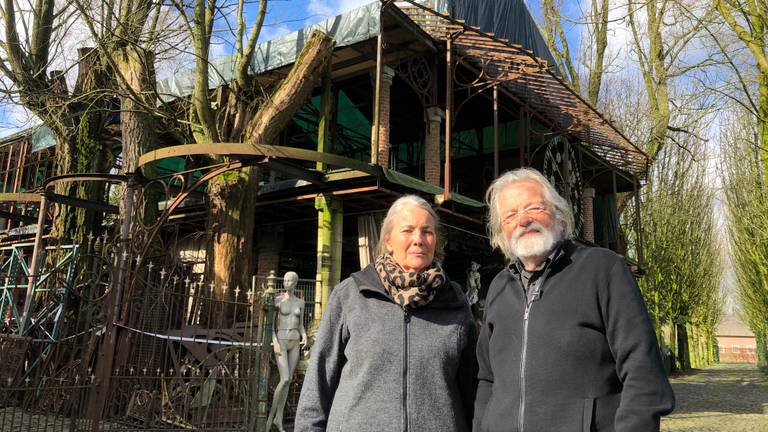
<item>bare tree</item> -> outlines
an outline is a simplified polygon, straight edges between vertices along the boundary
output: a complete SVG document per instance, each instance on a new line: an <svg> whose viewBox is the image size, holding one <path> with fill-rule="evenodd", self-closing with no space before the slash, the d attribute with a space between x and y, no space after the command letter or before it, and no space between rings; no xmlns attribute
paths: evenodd
<svg viewBox="0 0 768 432"><path fill-rule="evenodd" d="M51 65L62 58L59 42L64 39L64 34L77 24L77 16L71 4L49 0L37 0L31 11L23 8L21 3L10 0L3 0L0 13L3 25L0 41L0 70L12 84L8 91L16 93L19 101L46 124L56 136L55 174L92 172L105 172L113 160L108 144L102 132L110 113L110 96L111 78L96 50L85 48L79 49L77 62L62 65L62 69L51 70ZM62 206L54 222L52 236L58 238L82 239L87 232L98 225L96 212ZM103 199L103 186L92 184L60 184L55 188L58 194L94 201ZM71 90L67 82L67 71L77 69L77 77Z"/></svg>
<svg viewBox="0 0 768 432"><path fill-rule="evenodd" d="M763 169L763 177L768 183L768 3L764 0L714 0L713 3L722 18L752 55L756 70L756 88L757 98L751 96L750 86L738 69L736 73L748 102L748 107L757 120L757 132L758 140L754 143L760 150ZM723 52L728 59L728 52ZM728 63L733 65L733 61Z"/></svg>
<svg viewBox="0 0 768 432"><path fill-rule="evenodd" d="M242 17L244 0L238 2L235 54L235 76L231 83L215 90L215 99L208 85L209 77L208 59L210 52L212 30L219 5L216 0L195 0L193 9L194 19L188 19L194 42L196 58L195 84L191 99L190 119L195 142L214 145L223 139L254 144L275 144L278 134L288 123L294 114L307 100L319 77L314 71L321 70L329 60L334 43L327 35L317 32L310 37L288 75L267 98L257 98L259 87L253 76L248 73L267 4L266 0L260 1L258 18L245 44L241 42L246 32L245 23ZM208 231L211 235L208 251L208 278L218 290L215 294L219 299L231 294L232 290L226 291L226 287L248 286L252 267L252 245L254 229L255 208L252 203L257 193L259 172L254 168L245 168L236 173L220 175L209 183L208 197L211 208L208 223ZM181 4L177 6L182 15L188 12ZM219 109L214 109L213 99L220 100Z"/></svg>
<svg viewBox="0 0 768 432"><path fill-rule="evenodd" d="M542 0L541 4L544 15L544 32L547 45L572 86L577 93L585 94L588 101L595 107L598 103L603 77L606 67L606 50L608 46L609 0L591 0L589 8L577 19L581 25L585 25L587 40L581 40L582 45L587 47L575 61L562 22L566 18L562 12L562 0ZM584 65L587 70L587 88L583 88L578 64Z"/></svg>

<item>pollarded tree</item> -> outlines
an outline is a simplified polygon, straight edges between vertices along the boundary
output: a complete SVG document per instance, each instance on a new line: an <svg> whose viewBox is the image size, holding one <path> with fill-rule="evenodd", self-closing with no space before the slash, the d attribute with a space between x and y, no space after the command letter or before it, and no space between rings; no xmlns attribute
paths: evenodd
<svg viewBox="0 0 768 432"><path fill-rule="evenodd" d="M67 31L77 24L78 17L71 3L52 0L37 0L29 11L19 1L3 0L0 10L1 27L0 34L0 71L11 83L10 90L22 104L44 122L53 132L56 138L56 155L54 169L56 175L89 172L106 172L113 160L103 132L111 111L109 90L112 80L97 49L79 48L76 62L66 63L64 59L72 56L72 52L64 53ZM54 221L52 237L78 240L97 225L96 212L63 206ZM77 198L98 201L103 199L103 186L91 184L61 184L56 187L56 193ZM78 70L74 86L68 87L66 70ZM55 71L52 64L61 65Z"/></svg>
<svg viewBox="0 0 768 432"><path fill-rule="evenodd" d="M723 155L724 189L728 212L728 229L731 245L731 260L735 270L737 283L736 290L741 307L748 324L756 336L758 347L758 362L763 367L768 367L768 263L768 202L765 198L768 188L763 178L765 167L761 153L756 145L758 127L754 117L739 110L734 110L734 115L724 123L721 141L721 154Z"/></svg>
<svg viewBox="0 0 768 432"><path fill-rule="evenodd" d="M274 145L280 132L288 123L296 111L306 102L321 75L316 73L329 61L334 44L331 38L320 32L313 33L306 43L288 75L267 98L259 98L259 87L253 76L248 74L267 4L266 0L260 1L258 18L245 42L246 24L243 18L245 1L238 1L234 59L235 67L234 79L227 85L213 90L209 88L209 60L213 29L222 2L215 0L195 0L191 9L179 3L178 10L188 18L196 55L195 84L190 103L190 121L195 142L214 145L224 140L254 144ZM232 290L224 291L225 287L247 287L252 273L252 245L254 229L255 208L253 204L258 188L258 168L245 168L237 172L220 175L209 182L208 195L211 208L208 223L209 240L207 279L215 285L217 299L231 294ZM214 107L212 94L225 102Z"/></svg>
<svg viewBox="0 0 768 432"><path fill-rule="evenodd" d="M707 184L706 167L690 153L678 146L668 146L660 152L649 174L648 183L643 191L644 205L642 209L643 234L647 273L640 281L642 291L660 336L663 325L670 325L674 332L669 343L672 348L678 368L685 370L690 368L692 355L689 348L688 330L694 325L708 335L713 332L720 311L719 286L721 269L713 210L713 189Z"/></svg>

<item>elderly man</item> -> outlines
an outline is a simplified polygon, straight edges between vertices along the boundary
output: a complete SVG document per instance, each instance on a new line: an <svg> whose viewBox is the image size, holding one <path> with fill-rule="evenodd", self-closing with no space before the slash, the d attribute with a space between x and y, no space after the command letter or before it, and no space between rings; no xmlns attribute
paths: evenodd
<svg viewBox="0 0 768 432"><path fill-rule="evenodd" d="M486 194L490 211L489 232L492 245L500 249L511 262L493 280L486 298L485 320L478 343L479 383L475 405L474 431L561 432L650 432L659 430L659 418L673 410L674 396L661 363L655 336L640 293L622 257L606 249L579 246L567 240L573 233L573 215L567 203L540 173L532 169L518 169L504 174L493 183Z"/></svg>

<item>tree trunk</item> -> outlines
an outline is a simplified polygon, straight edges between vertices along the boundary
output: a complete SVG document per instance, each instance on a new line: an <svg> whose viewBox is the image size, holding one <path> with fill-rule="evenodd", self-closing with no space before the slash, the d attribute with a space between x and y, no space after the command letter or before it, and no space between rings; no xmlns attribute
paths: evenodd
<svg viewBox="0 0 768 432"><path fill-rule="evenodd" d="M690 356L690 348L688 338L688 333L686 324L676 324L677 344L677 358L678 368L683 371L687 371L691 369Z"/></svg>
<svg viewBox="0 0 768 432"><path fill-rule="evenodd" d="M768 68L758 68L758 74L759 108L757 122L759 138L757 143L760 147L761 151L761 156L764 172L764 184L768 185Z"/></svg>
<svg viewBox="0 0 768 432"><path fill-rule="evenodd" d="M118 51L114 60L122 78L119 82L120 90L122 147L123 161L123 174L130 174L136 171L140 156L156 148L157 144L156 123L153 116L148 110L155 105L153 89L155 85L154 53L142 49L135 45L130 45ZM134 194L134 202L136 206L141 205L141 213L144 223L152 223L157 217L156 205L158 198L156 191L145 190L143 196L145 202L139 203L139 191ZM154 165L150 164L143 168L143 175L150 178L154 177ZM121 208L121 219L125 218L125 210Z"/></svg>
<svg viewBox="0 0 768 432"><path fill-rule="evenodd" d="M213 179L209 184L209 199L211 210L208 227L212 237L209 243L207 281L215 283L213 297L218 300L231 300L233 291L237 286L242 290L248 289L253 268L253 242L255 209L253 205L258 189L259 169L252 168L223 174ZM252 144L274 144L280 132L288 123L296 112L307 100L320 77L315 71L321 70L330 57L334 44L333 40L323 33L315 32L308 40L291 71L272 95L262 105L246 127L246 142ZM229 313L214 316L213 327L224 325Z"/></svg>

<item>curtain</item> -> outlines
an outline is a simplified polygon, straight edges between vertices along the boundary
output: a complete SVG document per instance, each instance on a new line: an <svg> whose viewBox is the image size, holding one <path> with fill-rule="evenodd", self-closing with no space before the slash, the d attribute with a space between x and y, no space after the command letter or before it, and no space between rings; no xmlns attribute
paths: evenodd
<svg viewBox="0 0 768 432"><path fill-rule="evenodd" d="M378 224L373 214L358 215L358 241L360 268L363 268L372 262L375 257L375 248L378 242Z"/></svg>

